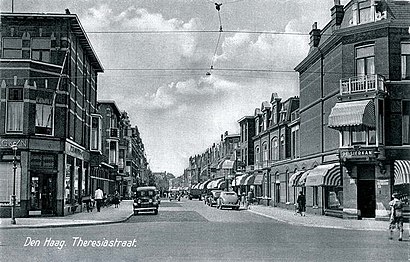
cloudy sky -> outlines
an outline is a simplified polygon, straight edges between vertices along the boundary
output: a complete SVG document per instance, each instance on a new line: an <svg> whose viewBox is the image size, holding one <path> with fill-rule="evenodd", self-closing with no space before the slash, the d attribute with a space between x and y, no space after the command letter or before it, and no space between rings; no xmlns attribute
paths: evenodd
<svg viewBox="0 0 410 262"><path fill-rule="evenodd" d="M330 9L333 5L333 0L221 0L220 15L223 31L218 45L219 17L213 1L209 0L14 0L14 12L64 13L65 8L77 14L105 70L98 80L98 99L115 100L119 108L128 112L131 118L132 125L137 125L141 133L152 171L168 171L179 177L188 165L189 156L201 153L218 140L221 134L227 131L232 134L240 132L237 120L246 115L253 115L255 109L274 92L284 99L298 94L298 75L292 70L308 53L309 32L314 21L318 22L319 28L323 28L330 19ZM11 0L0 0L0 11L11 11ZM206 75L212 63L214 67L210 75Z"/></svg>

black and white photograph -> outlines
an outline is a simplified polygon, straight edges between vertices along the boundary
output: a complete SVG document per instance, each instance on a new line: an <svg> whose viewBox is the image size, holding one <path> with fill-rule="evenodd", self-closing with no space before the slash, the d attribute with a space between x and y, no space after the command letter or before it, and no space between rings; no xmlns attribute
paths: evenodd
<svg viewBox="0 0 410 262"><path fill-rule="evenodd" d="M410 0L0 0L0 261L160 261L211 261L410 261Z"/></svg>

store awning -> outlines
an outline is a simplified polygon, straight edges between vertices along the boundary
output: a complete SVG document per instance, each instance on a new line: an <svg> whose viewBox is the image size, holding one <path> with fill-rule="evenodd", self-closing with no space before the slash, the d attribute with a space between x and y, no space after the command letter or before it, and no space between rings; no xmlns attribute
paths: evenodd
<svg viewBox="0 0 410 262"><path fill-rule="evenodd" d="M234 163L234 161L230 160L225 160L222 164L222 169L233 169Z"/></svg>
<svg viewBox="0 0 410 262"><path fill-rule="evenodd" d="M361 101L345 102L336 103L332 110L328 120L328 127L332 128L337 129L345 127L358 126L364 126L372 128L375 128L375 108L374 104L372 100L359 100Z"/></svg>
<svg viewBox="0 0 410 262"><path fill-rule="evenodd" d="M249 185L253 185L254 183L254 182L256 175L252 175L248 176L245 180L244 185L248 186Z"/></svg>
<svg viewBox="0 0 410 262"><path fill-rule="evenodd" d="M298 182L302 175L305 171L298 171L291 175L291 177L289 179L289 186L297 186Z"/></svg>
<svg viewBox="0 0 410 262"><path fill-rule="evenodd" d="M297 182L296 184L295 182L295 186L300 187L306 186L305 185L306 179L309 174L311 170L307 170L309 171L306 171L303 173L302 174Z"/></svg>
<svg viewBox="0 0 410 262"><path fill-rule="evenodd" d="M253 184L254 185L262 185L264 175L262 174L264 173L258 173L255 177Z"/></svg>
<svg viewBox="0 0 410 262"><path fill-rule="evenodd" d="M195 184L192 188L193 189L198 189L198 188L200 184L201 183L199 183Z"/></svg>
<svg viewBox="0 0 410 262"><path fill-rule="evenodd" d="M226 187L225 182L226 182L224 178L221 178L217 180L216 184L216 188L221 189L225 188Z"/></svg>
<svg viewBox="0 0 410 262"><path fill-rule="evenodd" d="M213 180L208 180L204 182L199 186L199 189L203 189L208 187L206 186Z"/></svg>
<svg viewBox="0 0 410 262"><path fill-rule="evenodd" d="M341 184L340 164L327 164L325 165L320 165L311 170L310 171L308 177L307 175L305 186L340 186Z"/></svg>
<svg viewBox="0 0 410 262"><path fill-rule="evenodd" d="M394 163L394 185L409 184L410 182L410 160L395 160Z"/></svg>
<svg viewBox="0 0 410 262"><path fill-rule="evenodd" d="M233 185L238 186L242 184L240 183L242 179L248 175L249 174L239 174L241 175L237 175L235 179L235 184Z"/></svg>
<svg viewBox="0 0 410 262"><path fill-rule="evenodd" d="M224 180L224 178L218 178L220 179L216 179L211 181L207 184L207 189L214 189L218 188L218 184L219 182Z"/></svg>

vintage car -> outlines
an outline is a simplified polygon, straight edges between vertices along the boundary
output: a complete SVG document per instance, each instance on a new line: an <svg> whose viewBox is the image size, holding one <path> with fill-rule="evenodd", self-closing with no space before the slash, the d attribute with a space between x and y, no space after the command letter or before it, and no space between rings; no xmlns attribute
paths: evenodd
<svg viewBox="0 0 410 262"><path fill-rule="evenodd" d="M216 206L217 202L218 199L222 191L223 190L212 190L207 196L205 201L208 206Z"/></svg>
<svg viewBox="0 0 410 262"><path fill-rule="evenodd" d="M195 198L196 199L201 200L202 196L202 192L203 193L201 189L193 189L193 188L189 190L189 192L188 199L191 200Z"/></svg>
<svg viewBox="0 0 410 262"><path fill-rule="evenodd" d="M158 214L158 210L159 204L157 197L156 188L153 186L145 186L143 187L137 187L136 189L133 206L134 215L139 215L137 214L141 211L153 211L154 215Z"/></svg>
<svg viewBox="0 0 410 262"><path fill-rule="evenodd" d="M240 205L240 201L236 193L234 192L230 192L222 191L219 196L218 200L217 201L217 208L221 209L225 207L228 207L237 210L239 210Z"/></svg>

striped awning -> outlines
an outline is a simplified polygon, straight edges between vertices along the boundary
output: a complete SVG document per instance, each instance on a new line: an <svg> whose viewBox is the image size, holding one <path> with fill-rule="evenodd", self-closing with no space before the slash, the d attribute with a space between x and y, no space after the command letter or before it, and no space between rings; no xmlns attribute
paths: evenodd
<svg viewBox="0 0 410 262"><path fill-rule="evenodd" d="M262 185L264 175L262 174L264 173L258 173L255 177L253 184L254 185Z"/></svg>
<svg viewBox="0 0 410 262"><path fill-rule="evenodd" d="M359 100L361 101L344 102L336 103L332 110L328 120L328 127L332 128L337 129L345 127L358 126L364 126L372 128L375 128L375 108L374 104L372 100Z"/></svg>
<svg viewBox="0 0 410 262"><path fill-rule="evenodd" d="M234 163L234 161L230 160L225 160L222 164L222 169L233 169Z"/></svg>
<svg viewBox="0 0 410 262"><path fill-rule="evenodd" d="M199 189L202 189L207 188L208 183L212 182L210 181L212 180L208 180L203 182L199 185Z"/></svg>
<svg viewBox="0 0 410 262"><path fill-rule="evenodd" d="M238 176L235 178L235 185L237 186L241 185L241 182L244 177L248 176L248 174L242 174Z"/></svg>
<svg viewBox="0 0 410 262"><path fill-rule="evenodd" d="M302 175L305 171L298 171L291 175L291 177L289 179L289 186L295 186L299 183L298 182Z"/></svg>
<svg viewBox="0 0 410 262"><path fill-rule="evenodd" d="M394 185L409 184L410 182L410 160L395 160L394 163Z"/></svg>
<svg viewBox="0 0 410 262"><path fill-rule="evenodd" d="M197 189L200 183L195 184L193 187L192 185L192 189Z"/></svg>
<svg viewBox="0 0 410 262"><path fill-rule="evenodd" d="M295 185L297 187L301 187L305 186L306 179L309 174L311 170L307 170L309 171L306 171L303 173L302 174Z"/></svg>
<svg viewBox="0 0 410 262"><path fill-rule="evenodd" d="M341 184L340 164L327 164L325 165L320 165L311 170L310 171L308 177L307 175L305 186L340 186Z"/></svg>
<svg viewBox="0 0 410 262"><path fill-rule="evenodd" d="M249 185L253 185L254 183L254 182L256 175L251 175L247 177L244 182L244 185L248 186Z"/></svg>
<svg viewBox="0 0 410 262"><path fill-rule="evenodd" d="M218 189L222 189L226 187L225 181L226 182L224 178L221 178L217 180L216 184L216 188Z"/></svg>
<svg viewBox="0 0 410 262"><path fill-rule="evenodd" d="M207 184L207 189L214 189L218 188L218 187L220 183L220 182L224 180L224 178L221 178L213 180Z"/></svg>

